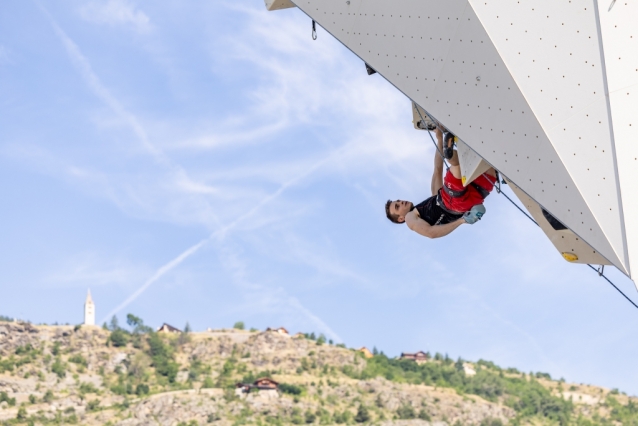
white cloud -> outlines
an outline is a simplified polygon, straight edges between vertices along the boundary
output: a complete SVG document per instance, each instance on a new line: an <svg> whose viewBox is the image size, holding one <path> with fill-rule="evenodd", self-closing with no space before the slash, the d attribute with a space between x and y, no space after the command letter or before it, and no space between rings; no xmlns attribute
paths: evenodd
<svg viewBox="0 0 638 426"><path fill-rule="evenodd" d="M93 1L80 7L80 14L82 18L90 22L114 26L121 25L133 27L137 31L143 33L150 31L152 27L148 16L131 2L127 0L107 0L106 2L102 1Z"/></svg>
<svg viewBox="0 0 638 426"><path fill-rule="evenodd" d="M137 283L150 272L148 268L143 266L133 264L128 260L102 256L95 253L81 253L69 259L55 271L49 274L44 280L47 283L56 287L81 287L120 286L129 287Z"/></svg>

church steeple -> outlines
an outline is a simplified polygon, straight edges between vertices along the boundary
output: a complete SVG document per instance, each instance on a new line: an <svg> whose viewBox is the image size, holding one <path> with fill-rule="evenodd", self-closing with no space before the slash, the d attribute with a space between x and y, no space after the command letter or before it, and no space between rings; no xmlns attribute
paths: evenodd
<svg viewBox="0 0 638 426"><path fill-rule="evenodd" d="M84 325L95 325L95 306L91 296L90 290L89 288L84 306Z"/></svg>

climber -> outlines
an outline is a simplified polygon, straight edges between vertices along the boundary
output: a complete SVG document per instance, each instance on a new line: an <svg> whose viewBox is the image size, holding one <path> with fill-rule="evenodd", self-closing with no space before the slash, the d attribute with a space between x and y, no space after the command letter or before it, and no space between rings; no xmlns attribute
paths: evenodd
<svg viewBox="0 0 638 426"><path fill-rule="evenodd" d="M397 224L406 223L410 229L426 237L435 238L446 236L465 223L473 224L480 220L485 212L483 202L492 190L497 179L496 171L492 167L464 188L461 178L461 172L457 152L453 150L454 139L446 134L445 149L443 147L443 132L437 126L436 133L438 144L438 151L435 155L434 168L431 185L432 196L416 206L412 202L400 200L393 201L388 200L385 206L387 218ZM444 177L444 164L443 159L439 152L449 159L450 167Z"/></svg>

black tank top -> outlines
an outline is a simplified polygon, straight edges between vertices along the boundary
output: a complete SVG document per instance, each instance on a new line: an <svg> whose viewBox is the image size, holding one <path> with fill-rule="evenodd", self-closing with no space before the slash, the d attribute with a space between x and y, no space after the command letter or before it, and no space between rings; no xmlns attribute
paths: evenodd
<svg viewBox="0 0 638 426"><path fill-rule="evenodd" d="M432 196L412 208L416 209L422 219L432 226L441 225L453 222L464 216L462 214L456 215L443 210L439 205L437 201L437 196Z"/></svg>

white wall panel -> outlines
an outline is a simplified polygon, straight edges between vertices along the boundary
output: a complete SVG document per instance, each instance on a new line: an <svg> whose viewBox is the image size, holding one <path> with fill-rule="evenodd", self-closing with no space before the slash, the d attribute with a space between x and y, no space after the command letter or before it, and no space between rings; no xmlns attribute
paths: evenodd
<svg viewBox="0 0 638 426"><path fill-rule="evenodd" d="M298 0L296 5L466 143L482 157L514 181L525 192L626 274L625 252L611 140L604 130L609 128L609 118L605 111L605 88L597 39L598 32L591 0L516 1L496 0L485 2L462 0L403 0L394 2L375 0Z"/></svg>
<svg viewBox="0 0 638 426"><path fill-rule="evenodd" d="M607 5L599 3L599 15L609 94L609 100L612 119L615 150L625 224L625 230L629 252L629 264L634 272L638 266L638 101L638 5L636 1L617 1L610 12Z"/></svg>
<svg viewBox="0 0 638 426"><path fill-rule="evenodd" d="M612 264L605 259L593 248L569 230L554 230L542 213L541 206L537 203L514 184L508 181L509 184L513 191L535 220L551 242L561 254L568 253L576 255L578 259L572 263L604 265Z"/></svg>
<svg viewBox="0 0 638 426"><path fill-rule="evenodd" d="M468 185L492 167L482 159L479 155L463 142L460 139L457 144L458 155L462 178L463 185L466 186Z"/></svg>
<svg viewBox="0 0 638 426"><path fill-rule="evenodd" d="M536 116L575 184L613 248L620 262L626 267L626 251L610 129L595 9L593 0L516 1L504 0L479 1L469 0L520 90Z"/></svg>
<svg viewBox="0 0 638 426"><path fill-rule="evenodd" d="M296 6L289 0L265 0L265 3L267 10L272 11L289 8L292 8Z"/></svg>

